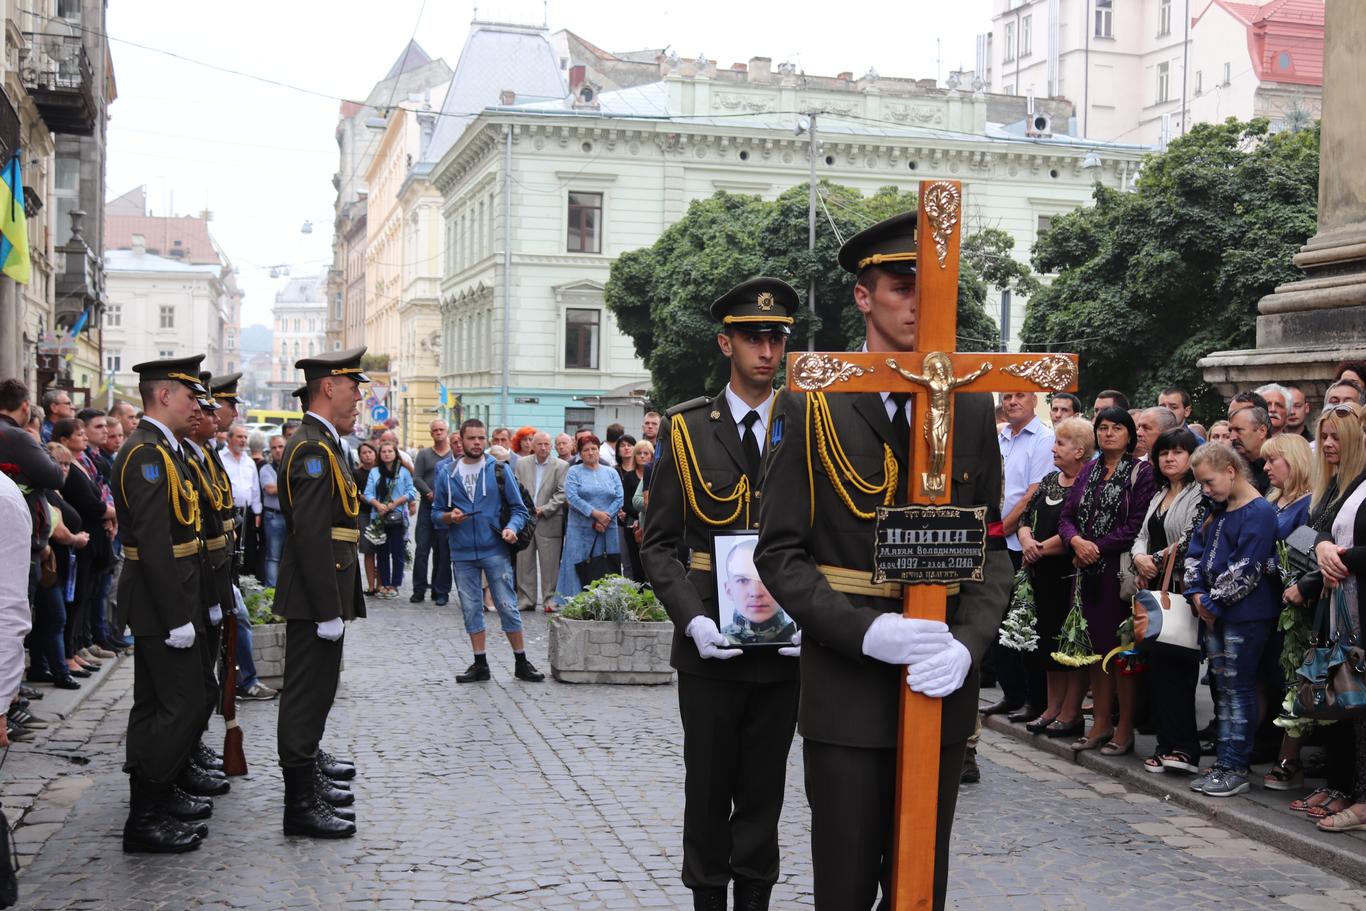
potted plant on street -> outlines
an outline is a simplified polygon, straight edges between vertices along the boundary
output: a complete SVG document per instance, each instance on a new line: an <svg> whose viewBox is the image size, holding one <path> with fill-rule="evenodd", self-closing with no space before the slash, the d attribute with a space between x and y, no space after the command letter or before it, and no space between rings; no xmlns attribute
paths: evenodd
<svg viewBox="0 0 1366 911"><path fill-rule="evenodd" d="M239 581L239 586L252 626L252 654L259 679L282 678L284 673L285 637L286 626L284 619L274 613L275 589L265 587L253 577L243 575Z"/></svg>
<svg viewBox="0 0 1366 911"><path fill-rule="evenodd" d="M673 629L662 606L650 588L614 573L596 581L567 601L549 623L549 658L553 677L560 682L657 685L671 683L673 674L669 661Z"/></svg>

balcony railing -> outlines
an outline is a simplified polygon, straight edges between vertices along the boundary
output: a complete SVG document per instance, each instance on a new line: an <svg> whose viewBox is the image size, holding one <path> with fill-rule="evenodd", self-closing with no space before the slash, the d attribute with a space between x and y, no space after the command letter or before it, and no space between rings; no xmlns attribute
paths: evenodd
<svg viewBox="0 0 1366 911"><path fill-rule="evenodd" d="M93 135L98 114L95 98L94 74L88 55L79 37L29 33L27 37L29 44L21 69L24 84L45 122L55 134Z"/></svg>

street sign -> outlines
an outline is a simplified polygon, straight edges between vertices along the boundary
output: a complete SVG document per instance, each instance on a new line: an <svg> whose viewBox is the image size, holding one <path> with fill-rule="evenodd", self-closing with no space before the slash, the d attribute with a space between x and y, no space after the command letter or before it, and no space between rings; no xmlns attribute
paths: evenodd
<svg viewBox="0 0 1366 911"><path fill-rule="evenodd" d="M387 407L383 405L379 405L371 408L371 420L375 423L384 423L389 417L389 411Z"/></svg>

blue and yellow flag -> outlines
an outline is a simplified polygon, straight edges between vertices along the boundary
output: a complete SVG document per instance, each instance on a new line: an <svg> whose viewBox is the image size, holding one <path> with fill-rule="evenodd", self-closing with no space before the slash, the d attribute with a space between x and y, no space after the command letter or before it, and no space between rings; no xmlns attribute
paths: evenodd
<svg viewBox="0 0 1366 911"><path fill-rule="evenodd" d="M5 166L0 181L0 271L20 283L27 284L30 280L31 266L19 155L17 151Z"/></svg>

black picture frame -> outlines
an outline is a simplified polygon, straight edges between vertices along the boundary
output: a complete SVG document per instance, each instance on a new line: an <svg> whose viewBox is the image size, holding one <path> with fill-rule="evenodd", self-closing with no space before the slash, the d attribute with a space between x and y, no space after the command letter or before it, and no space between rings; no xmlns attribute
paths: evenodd
<svg viewBox="0 0 1366 911"><path fill-rule="evenodd" d="M712 558L714 590L718 613L718 626L729 647L760 650L790 646L799 627L772 597L754 569L752 556L759 533L754 530L715 532L712 537ZM743 556L736 558L745 561L739 568L744 575L733 578L730 561L737 551L748 551L748 560Z"/></svg>

